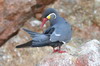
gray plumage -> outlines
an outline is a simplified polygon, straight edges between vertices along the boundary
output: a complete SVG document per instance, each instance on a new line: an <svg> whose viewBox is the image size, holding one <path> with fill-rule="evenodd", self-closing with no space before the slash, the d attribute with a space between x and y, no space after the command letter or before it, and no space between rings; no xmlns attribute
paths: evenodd
<svg viewBox="0 0 100 66"><path fill-rule="evenodd" d="M48 28L42 33L33 32L27 29L24 29L24 31L26 31L29 35L30 33L30 35L32 38L32 40L24 44L16 46L18 48L25 47L26 44L26 47L31 47L29 46L34 47L39 47L48 46L52 46L53 48L59 46L61 46L64 42L68 43L71 39L72 35L72 31L71 26L64 18L60 17L58 13L56 12L57 11L52 8L48 8L43 14L43 18L45 18L51 13L55 13L56 14L56 18L55 19L51 19L49 20L50 22L50 27Z"/></svg>

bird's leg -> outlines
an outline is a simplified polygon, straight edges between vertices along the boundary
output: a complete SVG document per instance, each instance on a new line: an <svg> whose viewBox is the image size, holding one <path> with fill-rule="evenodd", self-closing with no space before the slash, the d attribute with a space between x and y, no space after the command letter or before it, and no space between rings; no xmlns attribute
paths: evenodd
<svg viewBox="0 0 100 66"><path fill-rule="evenodd" d="M60 49L55 49L53 46L53 53L60 51L58 50Z"/></svg>
<svg viewBox="0 0 100 66"><path fill-rule="evenodd" d="M66 51L61 51L61 46L59 46L58 54L59 53L66 53Z"/></svg>

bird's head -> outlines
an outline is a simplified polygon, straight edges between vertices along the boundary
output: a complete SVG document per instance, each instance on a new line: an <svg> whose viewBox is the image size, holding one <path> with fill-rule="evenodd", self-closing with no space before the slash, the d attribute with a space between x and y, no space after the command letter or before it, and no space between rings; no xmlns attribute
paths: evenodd
<svg viewBox="0 0 100 66"><path fill-rule="evenodd" d="M51 20L57 19L56 18L58 14L53 8L49 8L45 10L42 16L43 18L41 26L42 28L46 22L46 21Z"/></svg>

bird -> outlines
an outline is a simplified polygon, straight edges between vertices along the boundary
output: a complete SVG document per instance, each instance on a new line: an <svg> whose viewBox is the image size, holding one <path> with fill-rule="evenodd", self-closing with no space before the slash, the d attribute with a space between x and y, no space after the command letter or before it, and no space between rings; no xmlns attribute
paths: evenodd
<svg viewBox="0 0 100 66"><path fill-rule="evenodd" d="M44 25L45 23L49 21L50 22L50 26L45 30L44 29L43 33L34 32L28 29L23 28L23 30L27 32L32 38L32 40L31 40L26 43L16 46L16 48L20 48L31 47L38 47L51 46L53 49L54 54L56 52L61 53L65 53L66 51L61 50L61 46L64 44L66 44L71 40L72 34L72 28L68 21L66 21L63 17L59 16L61 15L57 12L58 11L53 8L47 8L42 15L43 21L42 19L42 23L40 27L42 28Z"/></svg>

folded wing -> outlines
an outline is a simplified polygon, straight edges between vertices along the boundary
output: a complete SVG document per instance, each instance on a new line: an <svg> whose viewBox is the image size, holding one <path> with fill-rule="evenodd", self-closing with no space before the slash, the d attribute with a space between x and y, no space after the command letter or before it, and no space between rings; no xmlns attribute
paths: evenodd
<svg viewBox="0 0 100 66"><path fill-rule="evenodd" d="M50 33L52 33L53 29L48 30L44 33L40 34L42 33L33 32L27 29L22 29L25 31L29 34L30 34L30 35L32 38L32 40L26 43L16 46L16 48L27 47L38 47L47 46L51 43L50 38ZM45 35L45 33L46 33L46 34Z"/></svg>

